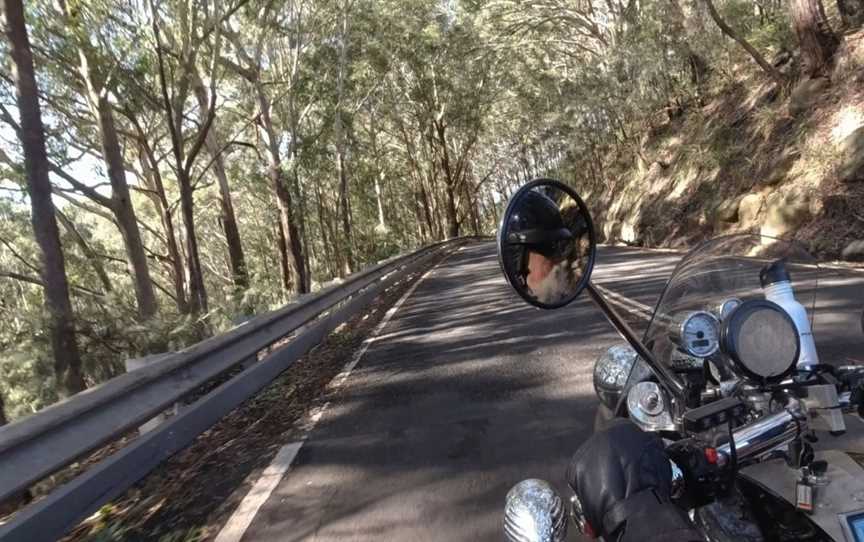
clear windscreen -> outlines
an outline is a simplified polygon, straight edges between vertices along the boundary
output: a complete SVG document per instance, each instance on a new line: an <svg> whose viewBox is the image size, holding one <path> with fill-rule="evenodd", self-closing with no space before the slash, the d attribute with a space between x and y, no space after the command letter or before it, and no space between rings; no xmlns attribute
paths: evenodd
<svg viewBox="0 0 864 542"><path fill-rule="evenodd" d="M710 313L722 321L725 305L729 310L737 303L753 299L766 299L760 280L760 273L764 267L778 260L784 260L797 301L805 307L812 322L816 316L820 275L820 268L813 257L799 244L751 234L718 237L699 245L685 255L675 269L657 305L644 337L644 342L659 361L679 371L689 363L703 363L685 352L676 338L675 327L680 325L683 316L697 310ZM630 383L645 379L649 375L645 364L637 364L631 374ZM725 356L721 349L711 356Z"/></svg>

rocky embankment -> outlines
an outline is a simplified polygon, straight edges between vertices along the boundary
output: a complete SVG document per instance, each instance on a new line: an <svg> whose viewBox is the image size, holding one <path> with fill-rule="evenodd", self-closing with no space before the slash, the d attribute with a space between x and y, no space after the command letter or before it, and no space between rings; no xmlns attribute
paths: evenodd
<svg viewBox="0 0 864 542"><path fill-rule="evenodd" d="M761 80L761 75L752 72L686 108L681 115L656 126L645 136L633 162L596 199L607 203L596 215L605 241L657 247L683 247L713 236L729 233L746 232L799 240L822 258L864 261L864 32L846 37L829 78L800 81L783 90ZM796 61L793 54L775 60L790 73Z"/></svg>

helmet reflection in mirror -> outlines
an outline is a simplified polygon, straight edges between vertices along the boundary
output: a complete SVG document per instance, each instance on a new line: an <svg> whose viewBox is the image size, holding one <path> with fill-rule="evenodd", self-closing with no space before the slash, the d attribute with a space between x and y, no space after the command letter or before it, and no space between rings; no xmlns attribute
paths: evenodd
<svg viewBox="0 0 864 542"><path fill-rule="evenodd" d="M570 299L576 292L586 265L585 259L591 254L588 221L577 202L567 193L554 185L540 185L516 195L505 231L507 237L503 240L506 252L503 259L507 274L518 282L517 289L521 286L525 292L543 304L554 305Z"/></svg>

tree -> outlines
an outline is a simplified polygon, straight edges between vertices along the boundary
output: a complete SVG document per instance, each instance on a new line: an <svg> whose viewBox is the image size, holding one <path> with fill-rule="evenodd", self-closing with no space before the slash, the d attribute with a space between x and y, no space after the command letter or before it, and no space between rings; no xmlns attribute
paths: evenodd
<svg viewBox="0 0 864 542"><path fill-rule="evenodd" d="M97 124L100 136L102 155L111 185L111 196L106 198L90 193L96 200L111 210L124 240L131 274L134 278L134 283L139 312L142 319L148 319L156 313L157 304L148 264L126 176L124 158L114 116L113 107L109 99L109 90L106 86L106 77L93 67L97 62L95 52L86 40L74 40L80 33L80 18L70 13L65 0L58 0L58 6L66 23L71 30L79 61L78 74L83 88L82 93Z"/></svg>
<svg viewBox="0 0 864 542"><path fill-rule="evenodd" d="M754 60L762 69L776 84L781 85L785 81L785 77L771 64L742 36L731 27L721 16L716 9L712 0L703 0L711 17L723 33L741 45Z"/></svg>
<svg viewBox="0 0 864 542"><path fill-rule="evenodd" d="M178 58L177 69L171 72L176 75L176 80L169 83L166 56L168 48L163 44L162 19L154 0L150 0L151 25L158 69L158 78L166 122L170 136L174 170L180 195L180 208L185 230L187 271L189 288L188 309L192 314L208 311L208 301L195 224L193 170L196 159L204 146L216 115L216 62L221 52L221 15L218 2L213 3L213 15L207 18L206 7L204 13L199 13L197 4L181 4L178 16L180 27L178 39L165 34ZM206 116L191 140L191 146L187 151L184 133L184 111L189 89L194 77L193 68L203 41L197 37L198 29L193 26L202 19L210 22L215 35L212 57L210 64L211 77Z"/></svg>
<svg viewBox="0 0 864 542"><path fill-rule="evenodd" d="M45 306L50 318L49 330L57 380L70 395L83 390L85 386L81 370L81 360L75 335L74 317L70 300L64 257L61 246L52 198L46 147L32 55L26 27L24 11L21 0L4 0L6 29L14 67L13 75L17 92L17 104L20 116L21 138L27 175L27 186L31 204L31 218L34 234L40 249L41 276L44 287Z"/></svg>
<svg viewBox="0 0 864 542"><path fill-rule="evenodd" d="M335 122L335 132L337 155L337 166L339 190L339 203L342 226L342 246L343 272L347 276L355 267L353 252L353 239L351 223L351 213L348 189L349 180L346 138L343 114L344 92L347 67L347 42L349 38L349 15L352 5L351 0L346 0L341 10L339 42L339 54L337 64L337 96Z"/></svg>
<svg viewBox="0 0 864 542"><path fill-rule="evenodd" d="M700 91L709 70L708 62L699 54L692 47L685 24L686 18L678 0L669 0L669 5L671 9L671 20L672 26L684 55L687 60L691 74L691 81Z"/></svg>
<svg viewBox="0 0 864 542"><path fill-rule="evenodd" d="M306 267L301 231L295 198L285 174L280 144L281 139L274 122L271 100L266 91L262 77L265 52L265 41L268 37L268 27L260 28L251 55L237 33L226 24L225 35L234 47L235 52L243 65L237 65L225 59L221 62L229 66L252 86L258 109L258 120L268 162L268 174L276 200L280 220L279 229L281 237L280 246L283 286L288 292L304 293L308 291L309 279ZM263 10L263 18L267 18L270 11L269 2ZM290 145L296 147L296 141L291 140Z"/></svg>
<svg viewBox="0 0 864 542"><path fill-rule="evenodd" d="M812 78L826 75L833 57L839 45L839 40L830 27L821 0L791 0L790 9L794 28L799 40L801 55L801 68L803 73Z"/></svg>
<svg viewBox="0 0 864 542"><path fill-rule="evenodd" d="M219 199L221 212L220 221L225 235L233 279L236 287L241 292L249 287L249 276L236 217L224 159L223 155L227 147L217 129L215 118L206 139L205 144L211 159L213 173L217 180L220 195ZM208 92L199 74L195 71L191 74L193 88L198 104L201 122L206 123L210 114Z"/></svg>

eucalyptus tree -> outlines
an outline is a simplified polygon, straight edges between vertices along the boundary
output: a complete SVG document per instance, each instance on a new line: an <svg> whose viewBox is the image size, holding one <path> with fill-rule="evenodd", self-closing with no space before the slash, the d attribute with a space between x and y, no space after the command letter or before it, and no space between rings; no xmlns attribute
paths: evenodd
<svg viewBox="0 0 864 542"><path fill-rule="evenodd" d="M303 0L289 0L282 2L268 0L264 2L253 3L245 10L251 21L244 21L252 31L242 33L234 29L231 23L226 22L223 29L226 39L232 44L233 59L224 54L219 61L248 84L255 101L253 116L260 130L268 165L268 173L279 213L280 249L283 286L286 291L301 293L308 292L310 279L307 267L302 232L302 222L304 218L299 211L299 188L296 176L291 179L286 176L281 133L274 120L273 99L266 85L266 67L276 65L275 51L282 33L301 28L305 24L304 17L314 6L311 2ZM293 98L292 80L288 78L287 88L277 97L277 101ZM290 44L299 51L306 45L299 40ZM289 70L296 71L299 57L289 65ZM297 146L293 136L289 144L292 149Z"/></svg>
<svg viewBox="0 0 864 542"><path fill-rule="evenodd" d="M221 53L223 14L221 2L164 2L157 4L155 0L149 2L153 44L164 116L170 137L170 146L173 158L172 172L176 178L180 199L180 208L185 230L185 245L187 272L189 287L188 310L194 314L208 311L208 301L198 244L195 221L196 217L194 201L195 179L193 175L196 161L205 145L216 115L218 70ZM209 100L206 106L207 113L196 128L185 121L186 106L199 62L206 65L210 74L209 89ZM211 51L207 56L203 46L209 41ZM166 21L174 22L176 26L168 27ZM237 8L228 8L229 13Z"/></svg>
<svg viewBox="0 0 864 542"><path fill-rule="evenodd" d="M81 359L75 334L75 324L69 294L64 255L61 246L52 197L47 154L32 53L27 32L24 9L20 0L4 0L4 14L7 36L14 68L13 74L17 95L17 106L20 116L20 135L27 175L27 187L31 208L31 219L35 238L39 246L40 272L44 294L44 302L49 318L48 330L50 335L56 377L67 393L73 394L83 390L85 386L81 368Z"/></svg>
<svg viewBox="0 0 864 542"><path fill-rule="evenodd" d="M389 61L391 91L396 93L391 102L392 122L396 125L407 157L419 185L424 217L428 229L434 231L436 237L460 235L465 220L476 212L473 184L477 176L471 165L488 116L501 92L500 56L493 50L483 47L474 12L451 4L413 5L402 16L405 32L414 38L409 42L398 42L393 44ZM442 215L446 225L446 233L438 221Z"/></svg>
<svg viewBox="0 0 864 542"><path fill-rule="evenodd" d="M204 142L210 158L210 166L219 186L220 221L226 241L233 280L236 287L241 292L249 287L249 274L246 263L232 196L224 157L228 144L224 136L217 127L217 121L215 118ZM202 123L206 123L210 115L209 105L210 101L208 91L196 69L192 74L192 84L198 105L200 119Z"/></svg>
<svg viewBox="0 0 864 542"><path fill-rule="evenodd" d="M808 77L815 77L824 76L839 45L840 41L836 34L832 30L827 18L822 0L794 0L789 3L794 28L800 44L802 70Z"/></svg>
<svg viewBox="0 0 864 542"><path fill-rule="evenodd" d="M785 77L781 74L777 68L767 61L764 57L742 34L734 29L730 25L722 16L715 7L713 0L703 0L711 17L724 34L738 43L753 59L760 67L775 83L780 84L784 83Z"/></svg>
<svg viewBox="0 0 864 542"><path fill-rule="evenodd" d="M89 4L71 12L64 1L59 0L54 7L35 2L31 8L39 14L35 26L39 57L45 67L48 83L42 93L50 114L65 120L57 125L64 127L53 136L63 141L61 145L52 145L56 158L49 158L49 167L54 174L95 204L108 212L102 215L116 225L121 235L136 298L139 317L144 320L153 317L158 307L144 246L125 171L121 140L114 116L112 98L112 59L105 49L102 31L111 34L104 26L105 14ZM107 196L97 189L95 183L79 180L64 169L63 162L68 161L69 149L98 157L105 164L110 192ZM1 115L6 124L14 129L19 129L9 111L4 109ZM69 199L64 193L58 194Z"/></svg>

